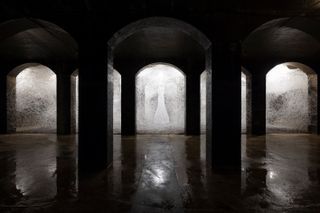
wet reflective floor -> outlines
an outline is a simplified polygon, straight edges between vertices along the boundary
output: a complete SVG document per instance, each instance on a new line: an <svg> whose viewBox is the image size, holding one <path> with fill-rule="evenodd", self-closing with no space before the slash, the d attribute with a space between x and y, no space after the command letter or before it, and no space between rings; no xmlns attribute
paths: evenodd
<svg viewBox="0 0 320 213"><path fill-rule="evenodd" d="M242 136L242 173L216 173L206 167L205 160L204 141L202 137L174 136L156 136L114 137L114 161L112 167L95 174L78 177L77 170L77 138L73 136L58 137L54 135L4 135L0 136L0 212L135 212L139 213L180 212L320 212L320 137L312 135L289 135L281 134L258 137L250 137Z"/></svg>

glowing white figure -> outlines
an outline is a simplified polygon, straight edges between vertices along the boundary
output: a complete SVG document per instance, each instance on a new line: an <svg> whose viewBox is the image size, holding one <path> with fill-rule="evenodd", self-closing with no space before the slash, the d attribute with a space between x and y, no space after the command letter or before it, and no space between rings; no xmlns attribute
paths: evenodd
<svg viewBox="0 0 320 213"><path fill-rule="evenodd" d="M157 108L154 117L154 122L159 124L160 125L164 125L169 123L169 116L167 112L166 105L165 107L164 92L164 86L162 85L161 84L158 88L158 97Z"/></svg>
<svg viewBox="0 0 320 213"><path fill-rule="evenodd" d="M162 64L157 64L148 66L139 72L136 78L136 115L137 133L184 133L185 119L185 77L180 70L170 65Z"/></svg>

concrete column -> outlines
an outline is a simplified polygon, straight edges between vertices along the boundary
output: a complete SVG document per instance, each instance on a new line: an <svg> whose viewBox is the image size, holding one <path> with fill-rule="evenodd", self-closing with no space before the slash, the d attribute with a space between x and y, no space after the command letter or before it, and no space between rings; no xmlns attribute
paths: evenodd
<svg viewBox="0 0 320 213"><path fill-rule="evenodd" d="M6 73L4 72L0 72L0 134L6 134L7 132L7 96L6 94L7 90Z"/></svg>
<svg viewBox="0 0 320 213"><path fill-rule="evenodd" d="M212 107L212 109L207 110L208 116L207 122L209 134L207 136L207 159L214 169L219 170L230 170L228 169L239 171L241 170L241 75L240 52L240 45L237 43L217 43L212 48L212 71L209 75L209 84L207 89L211 90L208 93L208 105Z"/></svg>
<svg viewBox="0 0 320 213"><path fill-rule="evenodd" d="M317 79L317 134L320 135L320 77L318 74Z"/></svg>
<svg viewBox="0 0 320 213"><path fill-rule="evenodd" d="M251 127L251 131L253 135L262 135L266 134L266 76L265 74L261 72L257 72L257 70L254 70L252 74L251 84L252 88L251 93L251 113L252 111L251 120L252 122Z"/></svg>
<svg viewBox="0 0 320 213"><path fill-rule="evenodd" d="M135 106L136 108L135 99L135 90L136 92L135 83L135 72L131 71L125 71L121 76L121 88L121 120L121 127L122 125L121 134L124 135L135 135L136 131L136 113Z"/></svg>
<svg viewBox="0 0 320 213"><path fill-rule="evenodd" d="M186 134L189 135L199 135L200 133L200 74L198 73L192 72L194 73L189 72L191 73L186 76Z"/></svg>
<svg viewBox="0 0 320 213"><path fill-rule="evenodd" d="M65 72L65 70L60 70L57 75L57 134L63 135L64 134L70 134L71 132L71 77L69 74L69 72Z"/></svg>
<svg viewBox="0 0 320 213"><path fill-rule="evenodd" d="M108 69L107 62L108 58L107 39L111 36L103 35L93 23L97 22L96 25L98 25L98 19L91 22L85 27L86 31L84 32L82 40L80 40L79 47L80 64L79 69L79 147L79 166L80 172L88 170L97 170L105 168L112 163L113 154L112 139L112 116L108 112L108 108L112 109L112 103L109 101L113 91L108 90L113 87L108 87ZM111 107L107 105L111 103Z"/></svg>

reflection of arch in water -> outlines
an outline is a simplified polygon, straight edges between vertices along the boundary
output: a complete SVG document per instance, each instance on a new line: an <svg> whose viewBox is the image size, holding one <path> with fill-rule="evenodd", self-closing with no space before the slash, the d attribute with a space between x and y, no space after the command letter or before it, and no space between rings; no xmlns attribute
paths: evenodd
<svg viewBox="0 0 320 213"><path fill-rule="evenodd" d="M291 63L285 63L278 65L268 72L266 78L266 124L267 132L303 132L307 133L314 132L316 128L317 106L316 99L317 101L317 77L315 73L311 68L299 63L289 62Z"/></svg>
<svg viewBox="0 0 320 213"><path fill-rule="evenodd" d="M57 110L56 105L56 76L54 72L47 67L40 64L33 63L29 63L17 67L8 74L7 79L7 94L8 100L7 104L8 124L7 128L9 132L28 132L32 133L47 132L56 132L56 114Z"/></svg>
<svg viewBox="0 0 320 213"><path fill-rule="evenodd" d="M138 72L136 76L136 123L137 133L184 133L185 129L185 107L186 81L184 73L173 65L162 63L155 63L157 64L152 64L145 67Z"/></svg>

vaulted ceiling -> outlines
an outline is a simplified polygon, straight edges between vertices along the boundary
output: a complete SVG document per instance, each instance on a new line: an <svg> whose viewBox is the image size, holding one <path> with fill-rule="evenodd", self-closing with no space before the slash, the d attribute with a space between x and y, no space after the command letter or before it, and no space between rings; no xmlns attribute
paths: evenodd
<svg viewBox="0 0 320 213"><path fill-rule="evenodd" d="M70 35L59 27L51 23L36 19L32 19L22 18L24 19L11 20L0 25L0 56L1 60L11 61L14 60L47 60L75 60L78 55L78 49L77 44Z"/></svg>
<svg viewBox="0 0 320 213"><path fill-rule="evenodd" d="M243 43L243 60L263 62L275 60L290 61L301 61L316 62L320 60L320 21L314 19L302 17L295 17L291 18L284 18L273 20L264 24L251 33Z"/></svg>

